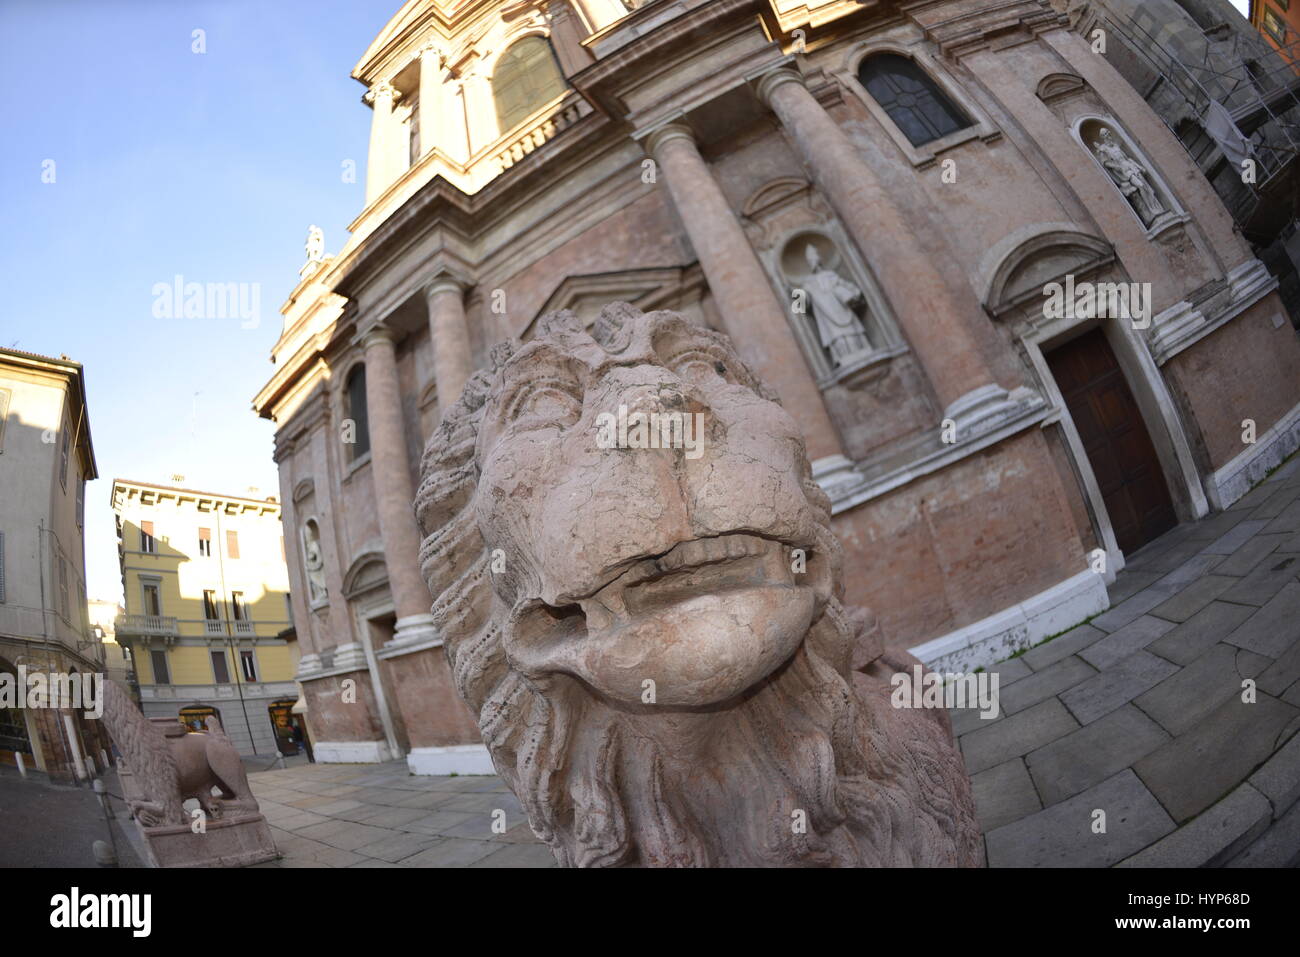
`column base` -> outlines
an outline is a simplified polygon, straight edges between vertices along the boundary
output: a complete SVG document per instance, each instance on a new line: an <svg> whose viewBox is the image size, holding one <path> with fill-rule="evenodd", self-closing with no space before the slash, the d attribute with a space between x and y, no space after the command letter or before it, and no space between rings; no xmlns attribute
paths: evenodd
<svg viewBox="0 0 1300 957"><path fill-rule="evenodd" d="M358 641L335 646L332 659L332 670L359 670L368 669L368 664L363 647Z"/></svg>
<svg viewBox="0 0 1300 957"><path fill-rule="evenodd" d="M817 484L834 499L833 489L848 484L854 484L861 481L861 476L857 471L853 462L843 455L836 454L817 459L811 463L812 477Z"/></svg>
<svg viewBox="0 0 1300 957"><path fill-rule="evenodd" d="M369 741L327 742L323 741L313 744L313 755L317 763L384 763L394 758L386 741Z"/></svg>
<svg viewBox="0 0 1300 957"><path fill-rule="evenodd" d="M406 755L409 773L423 775L493 775L497 773L487 749L483 744L414 748Z"/></svg>
<svg viewBox="0 0 1300 957"><path fill-rule="evenodd" d="M951 403L944 412L945 421L955 424L955 444L961 444L975 439L1044 404L1044 400L1030 388L1022 386L1010 391L995 384L989 384L972 390Z"/></svg>
<svg viewBox="0 0 1300 957"><path fill-rule="evenodd" d="M394 637L377 652L378 657L383 658L441 646L444 640L436 629L432 615L427 614L402 617L396 621Z"/></svg>

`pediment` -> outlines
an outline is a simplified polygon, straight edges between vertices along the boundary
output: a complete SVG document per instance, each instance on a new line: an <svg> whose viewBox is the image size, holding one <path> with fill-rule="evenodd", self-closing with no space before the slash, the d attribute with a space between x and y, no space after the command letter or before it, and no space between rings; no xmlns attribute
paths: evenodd
<svg viewBox="0 0 1300 957"><path fill-rule="evenodd" d="M519 334L520 340L530 339L540 317L553 311L568 310L576 314L588 329L595 321L603 307L611 302L620 301L630 303L643 311L657 307L658 301L681 289L686 266L666 267L599 273L567 277L563 280Z"/></svg>
<svg viewBox="0 0 1300 957"><path fill-rule="evenodd" d="M1110 244L1099 238L1073 229L1056 228L1038 232L1019 242L998 257L985 288L983 299L985 307L993 316L1000 318L1028 302L1042 299L1044 287L1049 283L1063 281L1068 274L1079 277L1089 274L1114 261L1115 253ZM1006 245L1005 241L992 251L996 255Z"/></svg>
<svg viewBox="0 0 1300 957"><path fill-rule="evenodd" d="M1052 73L1043 78L1039 83L1036 92L1040 100L1050 103L1081 92L1087 87L1086 81L1078 75L1069 73Z"/></svg>

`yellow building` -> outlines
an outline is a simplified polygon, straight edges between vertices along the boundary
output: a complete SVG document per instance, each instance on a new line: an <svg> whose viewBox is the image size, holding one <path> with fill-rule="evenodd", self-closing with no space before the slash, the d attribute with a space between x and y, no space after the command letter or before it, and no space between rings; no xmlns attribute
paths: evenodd
<svg viewBox="0 0 1300 957"><path fill-rule="evenodd" d="M214 711L234 744L242 753L274 754L284 733L300 689L294 681L298 655L296 643L285 640L291 621L280 504L274 497L259 499L118 479L113 481L112 505L117 521L119 558L123 577L125 612L116 619L116 641L129 650L138 679L141 705L146 716L177 716L186 724L204 723Z"/></svg>

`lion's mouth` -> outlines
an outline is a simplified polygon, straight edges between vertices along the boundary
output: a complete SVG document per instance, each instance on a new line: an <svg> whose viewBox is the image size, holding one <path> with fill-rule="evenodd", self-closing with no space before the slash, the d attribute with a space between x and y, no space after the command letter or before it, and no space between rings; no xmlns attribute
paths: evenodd
<svg viewBox="0 0 1300 957"><path fill-rule="evenodd" d="M666 553L637 562L590 597L579 602L590 629L598 631L624 620L654 613L666 607L703 594L718 594L735 589L765 585L791 587L796 584L792 549L776 541L745 533L729 533L715 537L696 539L679 543Z"/></svg>

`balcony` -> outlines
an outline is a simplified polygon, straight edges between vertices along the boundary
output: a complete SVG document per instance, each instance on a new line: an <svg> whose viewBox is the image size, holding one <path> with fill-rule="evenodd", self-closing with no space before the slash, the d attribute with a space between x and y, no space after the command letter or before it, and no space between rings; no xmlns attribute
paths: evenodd
<svg viewBox="0 0 1300 957"><path fill-rule="evenodd" d="M235 635L254 635L254 626L251 621L241 620L233 621Z"/></svg>
<svg viewBox="0 0 1300 957"><path fill-rule="evenodd" d="M209 619L204 621L205 630L205 634L210 635L225 635L224 623L222 621Z"/></svg>
<svg viewBox="0 0 1300 957"><path fill-rule="evenodd" d="M149 615L128 615L119 615L115 620L115 630L118 635L129 636L154 636L179 637L178 620L173 616Z"/></svg>

